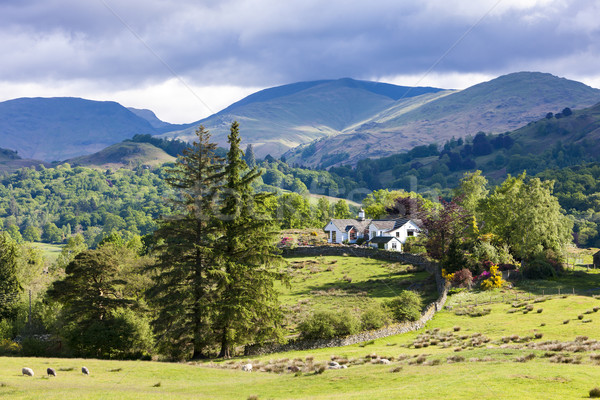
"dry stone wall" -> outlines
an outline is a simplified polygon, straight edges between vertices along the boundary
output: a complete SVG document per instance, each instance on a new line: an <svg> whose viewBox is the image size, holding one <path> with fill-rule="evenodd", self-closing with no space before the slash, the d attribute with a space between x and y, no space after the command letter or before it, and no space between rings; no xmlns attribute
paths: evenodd
<svg viewBox="0 0 600 400"><path fill-rule="evenodd" d="M423 257L416 255L381 250L335 246L319 246L317 247L299 247L292 249L284 249L283 255L287 257L296 256L322 256L326 255L368 257L379 259L390 260L421 266L431 273L435 275L439 294L439 298L434 302L428 305L417 321L396 323L377 330L367 331L341 338L314 340L293 340L285 344L250 345L245 347L245 355L251 356L283 352L345 346L413 331L423 328L428 321L432 319L436 312L442 309L447 299L447 287L436 264L431 262Z"/></svg>

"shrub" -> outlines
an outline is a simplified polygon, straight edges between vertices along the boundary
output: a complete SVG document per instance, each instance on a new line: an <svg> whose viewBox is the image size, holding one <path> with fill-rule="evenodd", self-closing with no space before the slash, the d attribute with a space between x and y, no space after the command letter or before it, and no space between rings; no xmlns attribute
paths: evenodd
<svg viewBox="0 0 600 400"><path fill-rule="evenodd" d="M473 280L472 272L468 269L464 268L460 270L453 274L454 275L451 282L453 286L458 287L467 287L471 285Z"/></svg>
<svg viewBox="0 0 600 400"><path fill-rule="evenodd" d="M589 392L589 397L592 398L600 398L600 387L593 387Z"/></svg>
<svg viewBox="0 0 600 400"><path fill-rule="evenodd" d="M368 308L362 313L361 318L361 326L363 330L367 330L378 329L390 323L391 318L389 310L378 304L372 306Z"/></svg>
<svg viewBox="0 0 600 400"><path fill-rule="evenodd" d="M319 339L329 339L340 336L345 336L356 333L359 327L359 322L351 313L347 311L340 313L325 311L315 313L307 319L299 324L298 329L302 338L310 340Z"/></svg>
<svg viewBox="0 0 600 400"><path fill-rule="evenodd" d="M481 284L481 288L485 290L493 289L502 287L503 283L502 276L498 269L498 265L492 265L489 270L490 274L489 278L485 279Z"/></svg>
<svg viewBox="0 0 600 400"><path fill-rule="evenodd" d="M391 312L395 320L400 321L416 321L420 316L422 305L422 301L421 297L418 293L408 290L402 290L399 295L386 303L386 305Z"/></svg>

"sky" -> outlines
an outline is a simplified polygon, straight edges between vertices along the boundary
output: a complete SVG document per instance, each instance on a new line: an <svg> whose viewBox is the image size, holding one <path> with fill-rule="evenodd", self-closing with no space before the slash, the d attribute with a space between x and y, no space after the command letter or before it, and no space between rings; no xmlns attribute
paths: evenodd
<svg viewBox="0 0 600 400"><path fill-rule="evenodd" d="M461 89L511 72L526 71L547 72L600 88L600 2L572 0L360 0L0 0L0 101L21 97L47 97L72 96L95 100L112 100L129 107L152 109L161 120L173 123L195 122L260 89L300 81L348 77L411 86L432 86L451 89Z"/></svg>

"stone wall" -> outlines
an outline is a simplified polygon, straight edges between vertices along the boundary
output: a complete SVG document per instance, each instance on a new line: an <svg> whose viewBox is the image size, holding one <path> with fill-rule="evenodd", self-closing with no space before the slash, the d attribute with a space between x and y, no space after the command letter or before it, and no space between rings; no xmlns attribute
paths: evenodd
<svg viewBox="0 0 600 400"><path fill-rule="evenodd" d="M428 305L417 321L393 324L377 330L367 331L341 338L314 340L292 340L285 344L250 345L245 347L245 356L251 356L283 352L345 346L413 331L423 328L428 321L433 318L436 312L442 309L447 299L447 288L437 265L420 256L416 255L372 249L356 248L337 246L322 246L318 247L300 247L292 249L285 249L283 255L287 257L292 256L317 256L332 255L341 256L345 255L398 261L404 263L423 266L428 271L435 275L438 289L440 296L436 301Z"/></svg>

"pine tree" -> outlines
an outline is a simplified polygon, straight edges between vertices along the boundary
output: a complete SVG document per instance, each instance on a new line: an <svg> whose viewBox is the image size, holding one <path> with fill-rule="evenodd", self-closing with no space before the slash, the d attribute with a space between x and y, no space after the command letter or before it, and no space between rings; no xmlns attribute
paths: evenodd
<svg viewBox="0 0 600 400"><path fill-rule="evenodd" d="M154 322L155 330L163 336L164 348L176 357L191 357L195 359L205 357L208 349L214 342L212 323L214 312L215 294L214 290L220 274L218 266L215 262L214 247L215 241L219 234L219 221L215 218L217 197L222 176L223 160L215 155L217 145L210 142L210 133L202 126L196 131L197 141L189 148L184 150L175 167L168 172L167 183L176 190L178 196L171 201L174 217L163 219L156 233L157 243L158 261L152 268L157 272L153 286L148 293L151 302L158 310L158 316Z"/></svg>
<svg viewBox="0 0 600 400"><path fill-rule="evenodd" d="M255 155L253 150L253 146L252 144L248 144L244 155L244 159L246 163L249 168L253 168L256 166L256 162Z"/></svg>
<svg viewBox="0 0 600 400"><path fill-rule="evenodd" d="M223 266L224 278L220 285L217 323L216 328L220 338L220 357L230 357L234 346L281 336L282 332L280 327L281 317L273 284L278 275L273 269L282 262L282 258L275 253L273 224L264 207L264 202L269 195L264 193L254 194L251 183L260 176L261 172L255 167L248 171L240 147L239 124L233 122L228 139L230 148L227 154L227 163L225 169L225 187L223 192L221 217L223 225L223 232L218 244L218 253Z"/></svg>

